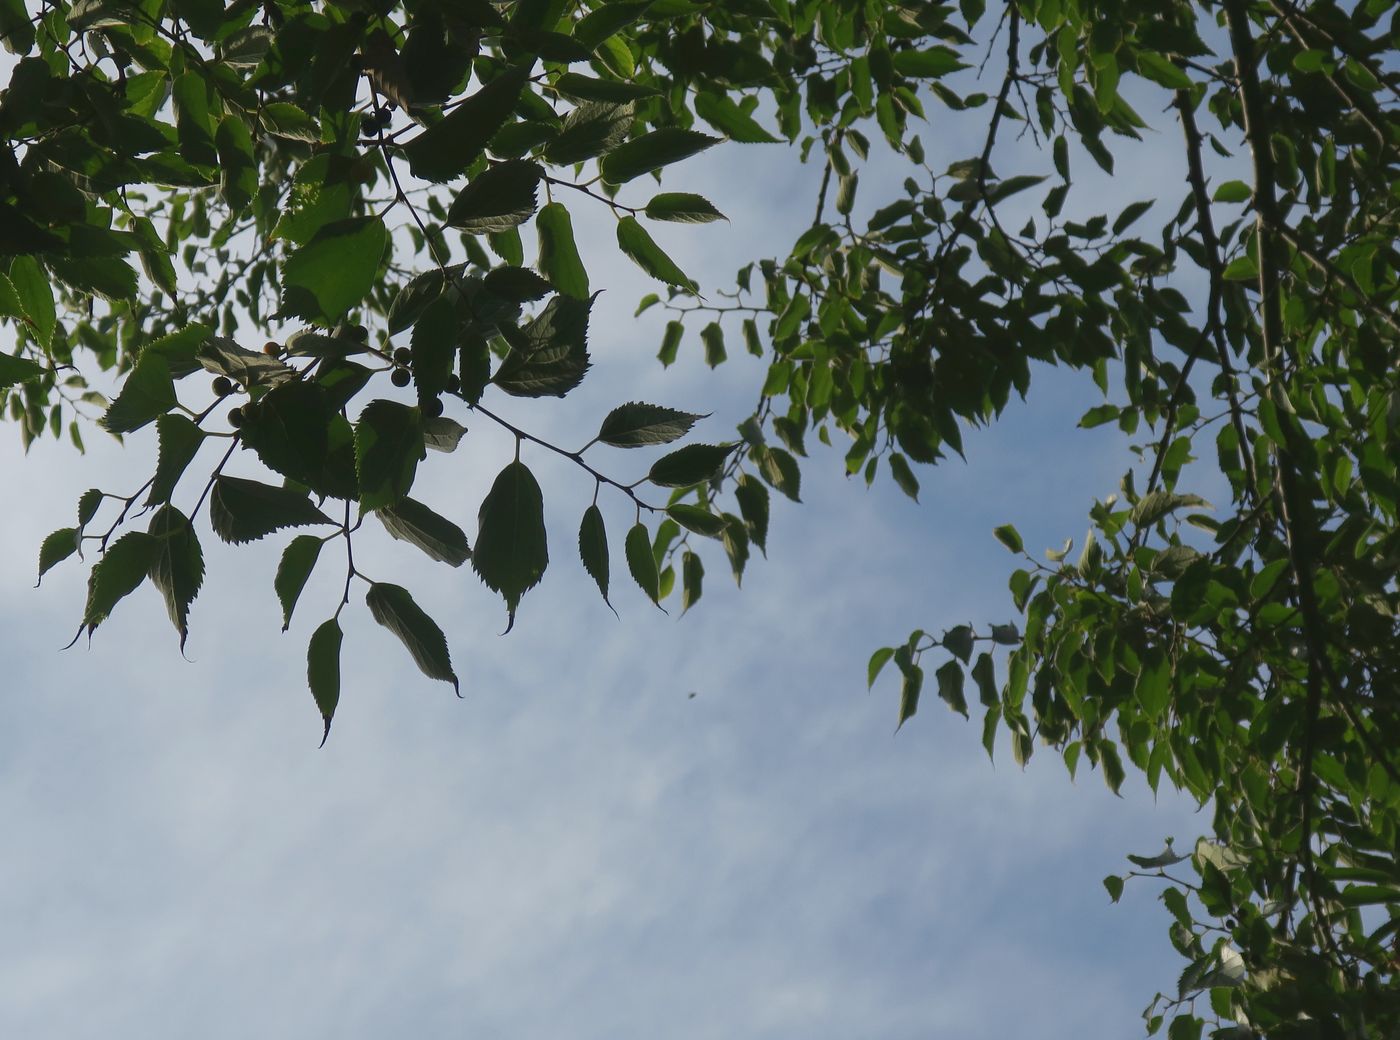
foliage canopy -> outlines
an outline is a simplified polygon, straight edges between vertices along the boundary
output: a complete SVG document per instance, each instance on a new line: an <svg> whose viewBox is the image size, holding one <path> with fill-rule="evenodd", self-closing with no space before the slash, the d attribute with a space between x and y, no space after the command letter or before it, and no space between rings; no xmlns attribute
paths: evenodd
<svg viewBox="0 0 1400 1040"><path fill-rule="evenodd" d="M959 714L980 702L987 750L1003 730L1021 763L1041 744L1119 787L1130 767L1214 805L1213 833L1188 851L1133 857L1134 874L1162 879L1172 943L1188 963L1175 988L1146 1009L1149 1033L1392 1038L1400 1029L1399 742L1400 323L1397 319L1397 5L1391 0L1018 0L1002 5L845 0L260 0L0 0L0 36L16 58L0 107L0 313L17 339L0 363L7 412L26 441L50 431L82 445L84 408L118 436L154 425L159 449L149 482L132 495L94 489L40 548L40 573L94 548L81 636L148 578L162 593L182 644L204 573L199 531L240 544L292 529L274 584L286 626L328 542L346 544L367 517L436 560L473 569L514 615L550 564L541 488L522 449L561 453L636 507L622 560L648 599L699 599L709 538L738 576L769 535L770 488L798 501L805 436L843 444L848 472L920 492L914 464L933 464L1030 390L1035 361L1076 369L1105 396L1081 421L1141 438L1117 492L1093 504L1084 541L1034 560L1010 523L995 534L1022 562L1009 579L1021 623L914 634L871 657L871 684L891 661L901 675L900 724L917 711L930 653L938 696ZM734 341L769 361L758 408L730 443L684 443L629 482L593 449L675 445L703 417L651 402L620 403L577 452L550 444L497 413L499 396L565 397L587 376L593 284L576 248L571 214L584 205L612 210L619 250L659 284L640 306L669 309L659 357L669 365L693 327L712 366ZM720 200L658 189L653 175L722 141L791 142L825 170L813 222L784 256L755 260L717 304L656 242L649 225L721 220ZM340 696L341 611L361 578L368 608L428 677L459 685L444 633L400 585L366 579L348 562L343 600L310 636L307 679L328 733ZM457 451L468 412L515 435L471 534L410 494L426 450ZM1175 134L1181 194L1098 214L1072 175L1092 163L1110 174L1148 134ZM595 499L582 514L577 551L606 602L613 593L610 539ZM984 133L973 155L934 155L920 128L979 115ZM904 190L856 220L860 180L872 167L906 166ZM266 480L223 473L237 451L255 453ZM94 368L117 374L110 402L88 385ZM983 62L998 85L979 90Z"/></svg>

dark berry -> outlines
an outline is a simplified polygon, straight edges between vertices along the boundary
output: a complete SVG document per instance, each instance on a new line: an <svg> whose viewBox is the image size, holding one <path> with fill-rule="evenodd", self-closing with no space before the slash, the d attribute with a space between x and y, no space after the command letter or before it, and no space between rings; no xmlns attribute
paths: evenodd
<svg viewBox="0 0 1400 1040"><path fill-rule="evenodd" d="M410 364L412 359L412 354L410 349L403 347L398 347L393 353L393 359L395 363L401 366L406 366Z"/></svg>
<svg viewBox="0 0 1400 1040"><path fill-rule="evenodd" d="M411 375L407 368L398 367L393 370L391 377L393 384L398 387L407 387L411 381Z"/></svg>
<svg viewBox="0 0 1400 1040"><path fill-rule="evenodd" d="M224 376L217 376L212 382L212 388L217 397L223 397L232 393L234 388L231 380Z"/></svg>
<svg viewBox="0 0 1400 1040"><path fill-rule="evenodd" d="M436 418L442 415L444 411L444 406L442 402L439 398L431 398L421 402L420 408L423 415L427 418Z"/></svg>
<svg viewBox="0 0 1400 1040"><path fill-rule="evenodd" d="M280 355L282 351L281 345L273 341L269 341L263 345L263 353L272 357L276 357Z"/></svg>
<svg viewBox="0 0 1400 1040"><path fill-rule="evenodd" d="M247 422L247 414L243 408L233 408L228 415L228 421L231 426L235 428L240 428Z"/></svg>
<svg viewBox="0 0 1400 1040"><path fill-rule="evenodd" d="M350 337L362 342L367 341L369 337L369 330L365 325L361 324L351 325L348 331Z"/></svg>
<svg viewBox="0 0 1400 1040"><path fill-rule="evenodd" d="M456 374L450 374L447 379L446 388L448 392L455 393L459 392L461 388L461 382L459 378Z"/></svg>

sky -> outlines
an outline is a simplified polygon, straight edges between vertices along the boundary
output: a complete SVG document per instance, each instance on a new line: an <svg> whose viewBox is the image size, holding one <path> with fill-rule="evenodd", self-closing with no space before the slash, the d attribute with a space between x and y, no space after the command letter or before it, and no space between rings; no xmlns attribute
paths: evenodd
<svg viewBox="0 0 1400 1040"><path fill-rule="evenodd" d="M365 571L405 585L446 630L465 698L419 675L400 645L355 604L346 611L343 696L328 745L304 681L305 641L339 594L333 566L314 577L285 636L271 583L285 535L231 552L201 528L208 571L184 660L158 595L147 586L128 598L91 639L61 653L81 615L86 569L71 559L31 589L41 537L71 521L77 496L90 485L130 493L150 474L152 432L117 443L92 430L86 456L46 439L24 456L14 435L0 438L10 506L0 517L0 650L9 672L0 704L0 1036L232 1037L747 1038L1083 1037L1140 1035L1142 1007L1179 972L1154 882L1135 882L1115 907L1100 882L1172 835L1185 847L1210 824L1193 806L1130 777L1119 799L1088 771L1073 782L1048 748L1019 770L1004 743L990 762L980 746L980 712L968 724L927 693L919 714L896 734L898 686L892 677L865 692L867 656L910 631L1011 620L1005 581L1014 563L990 531L1013 520L1034 552L1083 533L1089 503L1115 490L1126 461L1117 434L1074 426L1095 398L1065 374L1039 369L1029 398L991 428L965 434L968 459L920 469L920 505L884 481L845 480L838 452L817 453L804 467L802 506L775 497L768 557L752 560L740 591L712 550L702 602L683 618L660 613L621 572L621 541L631 511L605 499L614 560L615 619L578 563L573 540L593 482L537 448L524 450L545 491L552 564L506 637L504 607L470 571L433 563L367 525L355 548ZM593 373L564 403L496 402L507 417L568 444L585 441L609 407L633 399L708 413L695 438L726 440L752 400L763 367L737 350L713 373L701 365L696 326L671 371L654 361L663 314L630 315L649 284L616 251L605 212L575 215L585 260L604 292L592 322ZM714 287L743 262L778 249L808 221L817 173L779 147L725 145L667 175L667 188L704 192L731 221L654 232L687 272ZM477 505L510 454L510 440L462 413L471 428L462 450L425 462L414 494L474 534ZM1148 150L1101 191L1120 205L1162 190L1174 208L1183 181ZM640 475L651 457L599 447L596 463L610 473ZM933 140L950 163L978 149L954 127ZM879 172L864 179L862 206L879 204Z"/></svg>

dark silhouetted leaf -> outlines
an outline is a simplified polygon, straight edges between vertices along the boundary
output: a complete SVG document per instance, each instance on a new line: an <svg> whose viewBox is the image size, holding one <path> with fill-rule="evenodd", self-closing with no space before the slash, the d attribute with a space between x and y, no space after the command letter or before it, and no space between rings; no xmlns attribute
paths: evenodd
<svg viewBox="0 0 1400 1040"><path fill-rule="evenodd" d="M539 254L538 267L558 291L580 300L589 298L589 283L587 274L577 251L569 213L561 203L550 203L540 210L535 224L539 242Z"/></svg>
<svg viewBox="0 0 1400 1040"><path fill-rule="evenodd" d="M149 569L149 577L165 598L169 615L179 634L182 652L187 638L189 608L202 585L204 570L202 550L192 524L184 514L167 504L161 507L152 518L148 532L158 540L158 552Z"/></svg>
<svg viewBox="0 0 1400 1040"><path fill-rule="evenodd" d="M651 219L687 223L703 223L728 219L707 200L699 195L687 193L661 193L652 198L645 208L645 215Z"/></svg>
<svg viewBox="0 0 1400 1040"><path fill-rule="evenodd" d="M419 608L406 589L396 585L384 583L372 583L366 597L366 602L374 619L395 634L403 643L422 672L431 678L451 683L460 697L459 681L451 665L449 650L444 634L435 622Z"/></svg>
<svg viewBox="0 0 1400 1040"><path fill-rule="evenodd" d="M274 579L274 588L282 608L283 616L282 632L288 630L293 612L300 595L315 566L324 542L321 537L310 535L300 535L291 540L283 552Z"/></svg>
<svg viewBox="0 0 1400 1040"><path fill-rule="evenodd" d="M178 413L169 413L157 417L158 463L146 502L147 506L168 502L180 477L197 452L206 435L193 421Z"/></svg>
<svg viewBox="0 0 1400 1040"><path fill-rule="evenodd" d="M472 234L506 231L525 222L534 214L537 207L537 187L545 172L537 163L521 160L511 160L491 167L471 181L458 195L449 209L446 224Z"/></svg>
<svg viewBox="0 0 1400 1040"><path fill-rule="evenodd" d="M467 537L460 527L414 499L406 497L392 505L379 508L376 513L386 529L393 537L413 544L433 559L458 567L471 557L471 552Z"/></svg>
<svg viewBox="0 0 1400 1040"><path fill-rule="evenodd" d="M682 160L719 143L722 139L695 131L666 126L620 145L601 160L600 169L603 179L612 184L621 184L645 174Z"/></svg>
<svg viewBox="0 0 1400 1040"><path fill-rule="evenodd" d="M138 587L147 577L161 550L160 541L148 533L132 531L126 534L111 544L101 558L93 567L89 577L88 594L82 623L90 634L109 615L119 601Z"/></svg>
<svg viewBox="0 0 1400 1040"><path fill-rule="evenodd" d="M601 424L596 441L616 447L627 448L669 443L684 436L696 422L706 416L638 402L631 402L613 409Z"/></svg>
<svg viewBox="0 0 1400 1040"><path fill-rule="evenodd" d="M612 609L608 596L609 578L609 553L603 516L595 503L586 510L581 522L579 534L579 551L584 567L597 584L605 602Z"/></svg>
<svg viewBox="0 0 1400 1040"><path fill-rule="evenodd" d="M521 462L515 461L506 466L497 477L480 508L478 533L472 559L473 567L487 586L504 597L508 610L508 630L513 626L516 610L522 596L540 581L549 562L541 490L531 471Z"/></svg>
<svg viewBox="0 0 1400 1040"><path fill-rule="evenodd" d="M634 122L634 105L630 102L583 102L565 117L561 132L545 148L545 158L552 164L564 166L582 162L606 153L624 142Z"/></svg>
<svg viewBox="0 0 1400 1040"><path fill-rule="evenodd" d="M62 528L53 532L45 538L40 547L38 576L41 580L43 575L54 566L75 553L78 547L79 533L77 528Z"/></svg>
<svg viewBox="0 0 1400 1040"><path fill-rule="evenodd" d="M647 479L659 486L668 487L686 487L706 481L716 476L737 445L722 445L718 446L695 444L686 446L668 454L655 462L649 471Z"/></svg>
<svg viewBox="0 0 1400 1040"><path fill-rule="evenodd" d="M239 543L253 541L282 528L332 522L330 518L299 492L288 488L273 486L242 478L221 476L216 479L210 498L210 520L215 533L224 542Z"/></svg>
<svg viewBox="0 0 1400 1040"><path fill-rule="evenodd" d="M366 405L355 426L355 454L362 510L373 510L394 502L405 496L413 484L417 465L427 455L419 409L388 400L375 400Z"/></svg>
<svg viewBox="0 0 1400 1040"><path fill-rule="evenodd" d="M322 746L325 744L339 700L341 683L340 668L340 657L343 635L337 619L333 618L321 624L313 633L308 644L308 684L324 723Z"/></svg>
<svg viewBox="0 0 1400 1040"><path fill-rule="evenodd" d="M651 540L644 523L638 522L628 532L625 542L625 553L630 573L636 582L651 600L659 606L660 592L660 579L657 563L652 550Z"/></svg>
<svg viewBox="0 0 1400 1040"><path fill-rule="evenodd" d="M450 180L462 174L511 115L529 76L529 69L524 66L512 66L485 85L463 103L456 106L445 118L411 140L403 149L414 175L425 180L440 182Z"/></svg>

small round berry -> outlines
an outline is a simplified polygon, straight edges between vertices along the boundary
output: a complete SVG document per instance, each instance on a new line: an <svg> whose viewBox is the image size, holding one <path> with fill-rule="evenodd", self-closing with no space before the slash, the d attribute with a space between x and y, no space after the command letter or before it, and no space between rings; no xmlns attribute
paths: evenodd
<svg viewBox="0 0 1400 1040"><path fill-rule="evenodd" d="M444 406L440 398L435 397L422 401L420 406L422 414L427 418L436 418L441 416L444 411Z"/></svg>
<svg viewBox="0 0 1400 1040"><path fill-rule="evenodd" d="M458 393L461 389L461 379L455 374L450 374L447 379L446 390L451 393Z"/></svg>
<svg viewBox="0 0 1400 1040"><path fill-rule="evenodd" d="M393 384L398 387L407 387L411 381L411 375L407 368L399 367L393 370L391 377Z"/></svg>
<svg viewBox="0 0 1400 1040"><path fill-rule="evenodd" d="M278 357L282 352L282 346L274 341L267 341L263 347L263 353L272 357Z"/></svg>
<svg viewBox="0 0 1400 1040"><path fill-rule="evenodd" d="M230 425L235 429L240 428L246 423L248 416L243 408L239 407L230 410L227 417Z"/></svg>
<svg viewBox="0 0 1400 1040"><path fill-rule="evenodd" d="M348 332L349 336L354 339L363 342L367 341L369 337L369 330L364 324L356 324L349 327Z"/></svg>
<svg viewBox="0 0 1400 1040"><path fill-rule="evenodd" d="M228 377L222 376L216 376L212 382L212 389L215 395L222 398L232 393L234 388L232 381Z"/></svg>
<svg viewBox="0 0 1400 1040"><path fill-rule="evenodd" d="M393 359L396 364L402 366L406 366L410 364L412 359L412 354L410 348L400 347L393 352Z"/></svg>

